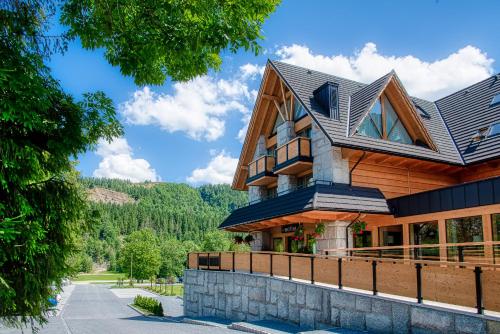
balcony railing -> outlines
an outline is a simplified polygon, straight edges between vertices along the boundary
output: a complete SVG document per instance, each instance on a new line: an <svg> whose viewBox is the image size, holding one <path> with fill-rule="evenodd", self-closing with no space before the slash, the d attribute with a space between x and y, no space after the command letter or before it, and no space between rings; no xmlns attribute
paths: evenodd
<svg viewBox="0 0 500 334"><path fill-rule="evenodd" d="M274 172L280 174L296 174L311 168L312 162L313 160L311 152L311 142L310 138L302 137L296 137L287 143L281 146L276 149L277 156L276 167L274 168Z"/></svg>
<svg viewBox="0 0 500 334"><path fill-rule="evenodd" d="M273 156L266 155L261 157L260 157L253 161L248 165L248 169L249 173L246 183L247 185L258 186L266 185L275 181L277 176L273 173L273 169L275 166L275 157Z"/></svg>
<svg viewBox="0 0 500 334"><path fill-rule="evenodd" d="M478 313L483 314L484 310L500 312L500 264L482 263L389 259L376 257L339 256L322 254L320 255L272 252L206 252L188 254L188 269L250 272L284 278L309 281L313 284L318 283L333 285L339 289L348 288L364 290L375 295L382 293L390 295L414 298L419 303L430 301L475 308Z"/></svg>

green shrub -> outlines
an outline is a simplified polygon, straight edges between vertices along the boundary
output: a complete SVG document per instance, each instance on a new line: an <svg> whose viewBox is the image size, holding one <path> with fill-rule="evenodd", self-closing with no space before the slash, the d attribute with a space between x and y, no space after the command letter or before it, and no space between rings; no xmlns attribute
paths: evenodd
<svg viewBox="0 0 500 334"><path fill-rule="evenodd" d="M134 299L134 305L135 305L141 308L154 314L154 315L163 316L163 308L161 302L160 302L153 298L139 295L137 295Z"/></svg>

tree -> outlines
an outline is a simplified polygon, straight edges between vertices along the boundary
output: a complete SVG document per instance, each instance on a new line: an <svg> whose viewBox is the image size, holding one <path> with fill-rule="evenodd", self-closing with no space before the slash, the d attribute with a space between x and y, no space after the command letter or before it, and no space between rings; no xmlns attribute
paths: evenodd
<svg viewBox="0 0 500 334"><path fill-rule="evenodd" d="M143 229L134 232L127 237L123 248L120 254L120 265L123 271L133 278L141 280L148 279L158 274L160 269L161 261L160 251L155 234L151 229Z"/></svg>
<svg viewBox="0 0 500 334"><path fill-rule="evenodd" d="M241 48L260 54L261 48L256 41L262 38L261 29L263 22L277 7L279 0L247 0L243 1L225 0L207 0L199 1L177 0L126 0L118 1L96 0L68 0L63 6L61 22L69 27L69 36L80 38L83 47L87 49L105 48L105 58L114 66L120 66L122 74L133 76L137 84L163 84L169 75L175 81L185 81L206 73L211 69L218 70L222 62L220 53L228 49L234 53Z"/></svg>
<svg viewBox="0 0 500 334"><path fill-rule="evenodd" d="M214 231L207 232L204 237L201 247L201 251L227 251L231 249L232 241L228 233L223 231L217 230L212 230Z"/></svg>
<svg viewBox="0 0 500 334"><path fill-rule="evenodd" d="M160 277L179 277L183 275L183 271L185 267L187 253L184 247L183 243L174 238L170 238L165 240L161 243L161 258Z"/></svg>
<svg viewBox="0 0 500 334"><path fill-rule="evenodd" d="M86 93L80 102L64 92L43 62L51 51L64 48L64 42L55 42L43 34L48 30L47 23L53 8L44 0L16 1L3 1L0 5L0 84L0 306L0 317L10 325L33 323L32 319L42 323L49 306L48 298L52 293L51 284L60 285L61 279L71 273L70 256L77 250L76 241L87 218L85 196L77 180L73 158L95 146L100 138L110 140L122 133L112 102L102 92Z"/></svg>

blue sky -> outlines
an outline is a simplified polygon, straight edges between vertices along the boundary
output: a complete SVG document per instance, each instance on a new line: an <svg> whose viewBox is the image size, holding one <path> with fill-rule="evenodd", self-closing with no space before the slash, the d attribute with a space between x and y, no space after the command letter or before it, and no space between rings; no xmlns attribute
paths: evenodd
<svg viewBox="0 0 500 334"><path fill-rule="evenodd" d="M435 0L401 1L381 1L285 0L263 26L265 54L257 57L250 53L225 54L222 70L184 84L167 83L159 87L137 87L131 78L121 76L119 69L108 64L104 58L102 50L84 51L78 41L73 42L66 54L54 56L49 65L66 90L79 98L83 92L101 90L113 99L125 128L125 135L110 144L102 143L97 150L80 156L78 168L84 176L108 176L141 181L146 179L197 184L230 182L241 149L244 127L250 116L263 67L268 58L281 60L368 83L394 68L411 94L432 100L478 81L494 73L500 72L500 45L498 41L500 1Z"/></svg>

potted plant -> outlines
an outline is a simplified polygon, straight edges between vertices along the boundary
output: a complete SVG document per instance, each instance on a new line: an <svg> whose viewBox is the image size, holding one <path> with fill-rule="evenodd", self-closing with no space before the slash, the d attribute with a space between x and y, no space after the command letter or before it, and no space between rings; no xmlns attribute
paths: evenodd
<svg viewBox="0 0 500 334"><path fill-rule="evenodd" d="M317 238L321 236L325 231L325 227L323 223L319 223L315 227L314 233L309 236L308 241L308 248L312 254L316 254L317 252Z"/></svg>
<svg viewBox="0 0 500 334"><path fill-rule="evenodd" d="M351 225L351 229L354 237L359 234L362 234L366 227L366 222L362 221L356 221Z"/></svg>

